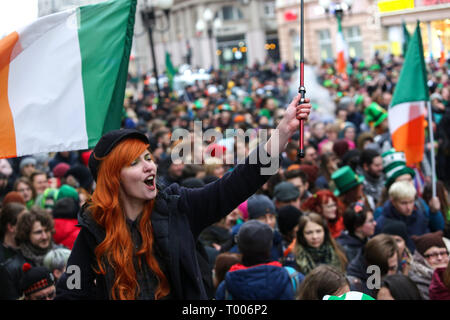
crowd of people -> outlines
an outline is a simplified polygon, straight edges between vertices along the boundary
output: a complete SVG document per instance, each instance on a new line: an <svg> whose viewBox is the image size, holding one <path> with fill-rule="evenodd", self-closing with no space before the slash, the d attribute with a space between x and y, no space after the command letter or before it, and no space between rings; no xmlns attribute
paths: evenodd
<svg viewBox="0 0 450 320"><path fill-rule="evenodd" d="M407 167L404 153L393 148L388 126L388 109L402 65L402 57L381 57L377 55L370 61L352 59L345 75L338 74L331 63L325 62L316 67L318 81L327 89L336 106L333 117L323 120L313 107L303 133L305 158L297 158L300 131L291 137L280 157L279 167L256 192L227 213L226 217L199 231L195 248L206 297L210 299L275 300L314 300L348 298L356 291L360 299L427 300L450 299L450 271L448 254L450 249L450 212L448 192L450 185L450 102L448 62L442 66L433 60L427 64L432 112L434 140L426 143L423 162ZM260 65L228 71L212 70L210 80L188 84L182 92L173 91L167 82L161 89L159 98L147 75L139 80L130 76L125 96L122 128L137 130L148 138L152 160L158 165L156 183L160 191L174 184L190 189L202 188L221 179L230 172L258 146L263 130L271 136L285 115L287 104L292 100L290 89L298 71L286 64L269 62ZM77 150L0 160L0 299L52 300L57 296L57 285L64 272L80 231L80 209L90 204L98 183L89 163L93 150ZM432 192L431 147L436 150L436 197ZM199 140L193 135L196 121L200 121L202 131L217 132ZM189 139L174 138L176 129L184 129ZM178 150L191 150L175 162L172 155ZM127 226L132 236L143 231L131 223ZM223 193L236 194L242 186L236 185ZM236 132L246 132L242 145L238 143Z"/></svg>

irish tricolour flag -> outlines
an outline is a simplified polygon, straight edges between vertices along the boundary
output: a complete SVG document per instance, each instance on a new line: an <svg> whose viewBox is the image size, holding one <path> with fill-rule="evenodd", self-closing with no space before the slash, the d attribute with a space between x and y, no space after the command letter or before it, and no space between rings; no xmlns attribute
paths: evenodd
<svg viewBox="0 0 450 320"><path fill-rule="evenodd" d="M343 34L342 30L341 19L342 18L338 17L338 30L336 42L336 68L339 74L345 74L346 72L346 63L348 56L348 51Z"/></svg>
<svg viewBox="0 0 450 320"><path fill-rule="evenodd" d="M125 87L135 19L136 0L113 0L99 4L85 6L43 17L29 25L10 34L0 40L0 158L20 156L42 152L51 152L87 149L94 146L104 132L120 128Z"/></svg>
<svg viewBox="0 0 450 320"><path fill-rule="evenodd" d="M400 76L394 92L391 104L388 110L388 122L394 148L398 151L403 151L405 154L407 165L417 164L422 161L424 152L425 136L425 115L426 105L429 100L429 93L427 85L427 76L424 58L421 34L419 24L417 24L416 30L409 43L404 63L400 73Z"/></svg>

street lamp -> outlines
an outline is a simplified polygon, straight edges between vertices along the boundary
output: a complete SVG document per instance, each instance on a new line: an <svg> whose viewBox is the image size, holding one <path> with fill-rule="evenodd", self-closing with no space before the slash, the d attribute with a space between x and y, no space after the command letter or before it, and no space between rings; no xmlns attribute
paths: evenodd
<svg viewBox="0 0 450 320"><path fill-rule="evenodd" d="M341 21L343 17L345 12L351 13L351 11L354 0L333 1L331 0L319 0L319 4L324 10L327 16L331 13L332 14L339 20L337 21Z"/></svg>
<svg viewBox="0 0 450 320"><path fill-rule="evenodd" d="M158 73L156 60L154 48L153 35L153 31L164 32L168 30L170 26L169 21L170 15L169 17L170 9L173 4L173 0L158 0L154 1L148 0L144 0L141 10L141 15L144 26L146 27L148 31L151 53L153 65L153 73L154 73L158 99L157 107L161 107L161 93L158 80ZM167 21L167 25L162 28L156 28L156 17L155 12L158 8L163 11Z"/></svg>
<svg viewBox="0 0 450 320"><path fill-rule="evenodd" d="M214 14L210 8L208 8L204 11L202 19L199 19L196 24L196 30L199 32L203 32L206 28L207 32L207 35L209 39L209 43L211 56L211 63L212 69L214 66L215 57L214 53L213 44L214 39L213 38L213 30L217 30L222 27L222 20L218 17L214 19Z"/></svg>

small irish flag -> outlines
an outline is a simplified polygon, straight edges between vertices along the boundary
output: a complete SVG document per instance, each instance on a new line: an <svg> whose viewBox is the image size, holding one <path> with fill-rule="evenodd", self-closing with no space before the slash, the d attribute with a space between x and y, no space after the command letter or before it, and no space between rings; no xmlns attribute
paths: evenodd
<svg viewBox="0 0 450 320"><path fill-rule="evenodd" d="M443 42L440 36L438 39L439 43L440 53L440 56L439 63L441 67L444 65L446 59L445 54L445 47Z"/></svg>
<svg viewBox="0 0 450 320"><path fill-rule="evenodd" d="M43 17L0 40L0 158L21 156L35 153L64 151L86 149L94 146L103 133L120 127L135 17L136 0L113 0L99 4L85 6Z"/></svg>
<svg viewBox="0 0 450 320"><path fill-rule="evenodd" d="M388 121L394 149L405 153L406 161L408 166L421 162L423 158L425 139L425 116L426 104L429 99L429 93L427 85L427 76L424 58L422 41L419 23L418 22L415 32L410 41L403 66L401 70L399 79L394 92L391 104L388 110Z"/></svg>
<svg viewBox="0 0 450 320"><path fill-rule="evenodd" d="M336 68L339 74L345 74L346 72L346 62L348 54L347 46L346 45L343 34L342 29L341 22L341 18L339 17L337 18L338 22L338 29L336 47Z"/></svg>

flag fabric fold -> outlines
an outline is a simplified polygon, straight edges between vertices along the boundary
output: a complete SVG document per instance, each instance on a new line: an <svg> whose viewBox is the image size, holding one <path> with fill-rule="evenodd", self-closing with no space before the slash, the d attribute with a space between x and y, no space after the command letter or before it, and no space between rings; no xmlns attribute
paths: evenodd
<svg viewBox="0 0 450 320"><path fill-rule="evenodd" d="M406 54L409 42L411 37L409 32L406 26L406 24L403 20L402 24L403 36L403 41L402 46L403 56L406 56Z"/></svg>
<svg viewBox="0 0 450 320"><path fill-rule="evenodd" d="M424 57L420 28L418 23L414 33L410 40L404 63L400 73L399 79L394 91L393 97L388 112L389 129L391 134L393 146L395 150L404 152L408 166L422 162L424 152L425 136L425 112L429 98L429 93L427 85L427 75Z"/></svg>
<svg viewBox="0 0 450 320"><path fill-rule="evenodd" d="M111 0L100 4L88 5L42 17L0 40L0 158L15 157L37 153L77 150L92 148L103 134L111 130L120 128L135 18L136 0Z"/></svg>
<svg viewBox="0 0 450 320"><path fill-rule="evenodd" d="M166 66L166 71L170 88L173 89L173 80L176 73L176 70L173 65L171 59L169 52L166 52L165 58Z"/></svg>

